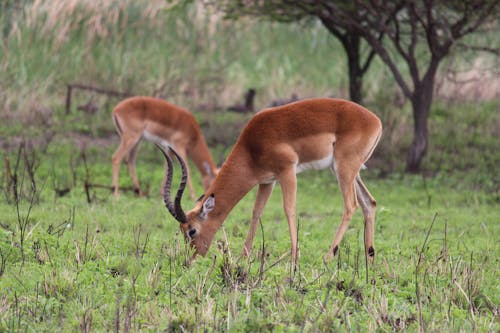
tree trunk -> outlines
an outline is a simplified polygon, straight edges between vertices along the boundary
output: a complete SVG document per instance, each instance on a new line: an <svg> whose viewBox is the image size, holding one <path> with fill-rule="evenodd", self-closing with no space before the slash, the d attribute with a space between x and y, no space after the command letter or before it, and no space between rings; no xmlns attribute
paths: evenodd
<svg viewBox="0 0 500 333"><path fill-rule="evenodd" d="M357 103L362 103L362 83L363 73L361 68L360 59L360 37L356 35L349 35L347 38L347 42L343 44L345 50L347 54L348 63L349 85L349 92L350 100Z"/></svg>
<svg viewBox="0 0 500 333"><path fill-rule="evenodd" d="M412 100L413 115L414 121L414 135L413 140L408 152L407 159L406 171L412 173L418 173L420 170L420 164L427 150L428 144L428 118L430 106L430 101L426 102L421 96L414 94Z"/></svg>
<svg viewBox="0 0 500 333"><path fill-rule="evenodd" d="M359 104L362 102L362 75L358 73L360 72L352 71L355 73L351 73L351 65L352 65L349 61L349 92L350 100Z"/></svg>
<svg viewBox="0 0 500 333"><path fill-rule="evenodd" d="M431 104L433 99L434 81L435 76L439 62L435 59L433 59L426 74L422 80L416 83L411 99L414 122L414 138L408 152L407 159L406 171L412 173L418 173L420 170L420 164L427 151L428 145L428 120Z"/></svg>
<svg viewBox="0 0 500 333"><path fill-rule="evenodd" d="M372 54L369 55L364 65L361 64L361 56L360 52L361 39L361 35L358 34L351 31L341 31L344 29L339 28L335 20L328 16L325 17L319 16L323 24L341 43L347 56L349 81L349 99L357 103L362 103L362 84L364 72L367 70L373 58Z"/></svg>

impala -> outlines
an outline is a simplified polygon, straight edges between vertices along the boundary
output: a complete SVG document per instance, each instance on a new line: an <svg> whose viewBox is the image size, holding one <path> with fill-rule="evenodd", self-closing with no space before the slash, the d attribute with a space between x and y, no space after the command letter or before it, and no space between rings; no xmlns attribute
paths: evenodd
<svg viewBox="0 0 500 333"><path fill-rule="evenodd" d="M182 157L170 148L180 163L183 176L173 204L170 198L172 175L172 158L164 152L169 167L164 192L164 201L169 211L180 223L180 227L187 240L195 248L195 254L205 255L216 233L232 209L254 186L258 185L258 189L248 234L242 254L247 255L251 253L254 237L260 216L276 182L280 184L283 195L283 206L288 223L291 242L291 254L292 264L295 269L298 252L297 234L295 220L297 180L296 174L307 169L322 169L328 167L336 174L344 202L344 209L341 223L326 257L334 257L358 203L362 208L365 226L365 254L371 263L375 255L374 244L375 200L362 181L359 172L363 165L371 156L381 136L382 130L381 121L372 113L361 106L349 101L329 98L305 100L261 111L252 118L243 130L215 180L193 209L186 213L181 208L181 198L184 190L186 177L186 167Z"/></svg>
<svg viewBox="0 0 500 333"><path fill-rule="evenodd" d="M206 190L214 179L217 172L216 168L200 129L194 117L189 111L169 103L161 99L148 97L131 97L120 102L113 110L112 117L117 131L121 139L120 144L112 158L113 187L115 196L119 194L119 172L121 161L128 154L127 162L130 175L134 185L135 193L142 195L135 169L135 162L139 145L142 138L156 143L165 147L172 145L185 160L188 155L202 174L203 187ZM194 201L195 195L188 168L186 164L187 179L191 195Z"/></svg>

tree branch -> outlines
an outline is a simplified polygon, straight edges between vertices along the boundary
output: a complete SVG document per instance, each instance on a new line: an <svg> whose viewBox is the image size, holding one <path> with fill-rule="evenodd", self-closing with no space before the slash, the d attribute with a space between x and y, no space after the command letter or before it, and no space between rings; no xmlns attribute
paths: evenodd
<svg viewBox="0 0 500 333"><path fill-rule="evenodd" d="M459 42L455 45L458 47L468 50L474 51L485 52L490 53L496 56L500 56L500 48L496 48L485 46L476 46L470 45L463 43Z"/></svg>

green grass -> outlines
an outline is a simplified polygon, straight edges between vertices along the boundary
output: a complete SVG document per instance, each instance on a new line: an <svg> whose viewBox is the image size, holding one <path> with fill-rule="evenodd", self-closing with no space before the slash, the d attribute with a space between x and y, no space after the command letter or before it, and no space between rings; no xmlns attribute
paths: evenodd
<svg viewBox="0 0 500 333"><path fill-rule="evenodd" d="M77 170L77 183L68 196L60 198L54 196L51 177L62 177L64 166L55 174L50 171L52 165L65 165L64 154L54 147L53 158L43 157L38 169L41 191L38 202L29 210L30 192L25 188L18 219L15 205L2 201L0 208L0 239L3 270L0 279L1 301L0 330L11 331L77 330L108 331L116 328L137 330L242 331L256 330L315 331L367 331L418 330L421 324L426 331L497 331L499 295L497 258L500 254L498 239L497 203L491 201L488 194L480 191L457 190L438 178L430 179L414 176L378 179L368 170L364 181L378 201L376 229L376 260L367 273L364 261L362 215L357 212L341 246L340 257L325 265L323 259L342 215L342 203L335 179L328 171L305 173L299 176L298 204L297 209L301 255L297 275L290 276L289 239L278 187L267 205L257 237L253 255L248 260L239 257L246 234L255 192L251 192L232 212L219 232L207 256L191 262L176 222L166 211L157 193L162 174L162 163L143 161L139 171L140 178L151 182L151 197L138 199L124 192L117 202L106 190L94 190L94 203L88 205L82 188L83 170L80 165ZM110 165L92 159L91 170L96 182L109 183ZM21 237L21 222L28 216L25 235ZM129 182L122 167L123 186ZM195 184L200 192L199 177L195 173ZM101 150L91 155L95 157L109 152ZM193 203L186 199L184 205L187 210Z"/></svg>

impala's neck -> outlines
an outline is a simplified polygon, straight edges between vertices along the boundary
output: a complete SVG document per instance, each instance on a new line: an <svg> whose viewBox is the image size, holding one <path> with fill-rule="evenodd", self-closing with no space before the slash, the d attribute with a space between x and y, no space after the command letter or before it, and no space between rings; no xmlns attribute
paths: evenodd
<svg viewBox="0 0 500 333"><path fill-rule="evenodd" d="M248 167L249 163L240 160L235 161L229 156L220 171L214 182L210 187L201 202L204 202L209 195L213 194L215 199L215 205L213 210L208 213L205 221L201 223L203 229L199 236L201 240L200 245L202 247L197 249L200 254L205 255L216 233L223 223L230 212L239 201L258 183Z"/></svg>
<svg viewBox="0 0 500 333"><path fill-rule="evenodd" d="M216 175L217 169L215 163L214 163L207 145L200 132L196 141L192 146L188 148L188 153L190 157L203 177L208 176L213 177Z"/></svg>

